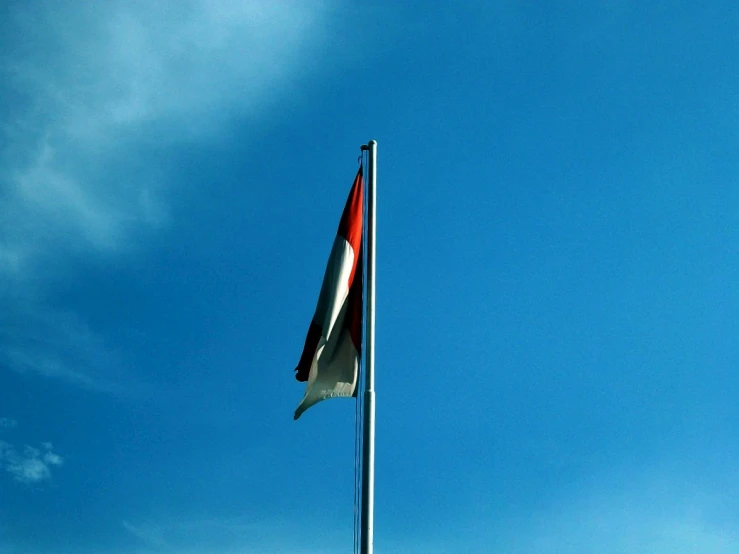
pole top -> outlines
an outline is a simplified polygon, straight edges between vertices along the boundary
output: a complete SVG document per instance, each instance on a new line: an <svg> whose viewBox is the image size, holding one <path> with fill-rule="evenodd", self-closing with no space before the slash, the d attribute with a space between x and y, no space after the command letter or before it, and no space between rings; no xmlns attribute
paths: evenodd
<svg viewBox="0 0 739 554"><path fill-rule="evenodd" d="M370 150L372 146L376 146L377 145L377 141L373 139L368 142L368 144L364 145L361 146L361 151L366 151Z"/></svg>

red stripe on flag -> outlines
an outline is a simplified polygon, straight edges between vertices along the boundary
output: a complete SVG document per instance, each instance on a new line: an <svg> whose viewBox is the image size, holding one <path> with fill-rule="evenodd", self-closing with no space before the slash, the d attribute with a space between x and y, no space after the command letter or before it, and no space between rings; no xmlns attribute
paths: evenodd
<svg viewBox="0 0 739 554"><path fill-rule="evenodd" d="M355 256L355 263L349 278L349 285L351 286L355 272L358 253L360 249L362 239L363 219L363 190L364 186L362 165L360 167L354 181L341 218L337 234L346 239L351 246Z"/></svg>

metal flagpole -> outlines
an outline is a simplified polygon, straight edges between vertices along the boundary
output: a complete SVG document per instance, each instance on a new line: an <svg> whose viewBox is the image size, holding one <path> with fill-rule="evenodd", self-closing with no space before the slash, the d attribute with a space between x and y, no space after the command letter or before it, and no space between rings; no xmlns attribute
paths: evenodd
<svg viewBox="0 0 739 554"><path fill-rule="evenodd" d="M374 469L375 417L374 365L375 359L374 337L375 329L375 269L376 251L375 234L376 218L376 160L377 142L373 140L361 148L368 151L367 226L366 246L367 250L367 284L366 323L364 373L365 380L364 389L363 434L362 448L361 531L360 554L373 554Z"/></svg>

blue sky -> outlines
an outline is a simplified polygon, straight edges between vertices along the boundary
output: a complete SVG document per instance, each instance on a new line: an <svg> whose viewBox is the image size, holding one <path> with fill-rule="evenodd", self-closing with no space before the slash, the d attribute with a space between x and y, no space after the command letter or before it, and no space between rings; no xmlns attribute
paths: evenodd
<svg viewBox="0 0 739 554"><path fill-rule="evenodd" d="M739 551L739 431L739 292L739 94L736 2L562 2L555 7L511 2L349 4L323 2L20 2L3 4L0 20L0 429L0 554L63 552L77 554L346 553L352 544L353 402L332 399L291 420L304 388L292 378L361 144L378 139L377 426L376 551L419 553L734 553Z"/></svg>

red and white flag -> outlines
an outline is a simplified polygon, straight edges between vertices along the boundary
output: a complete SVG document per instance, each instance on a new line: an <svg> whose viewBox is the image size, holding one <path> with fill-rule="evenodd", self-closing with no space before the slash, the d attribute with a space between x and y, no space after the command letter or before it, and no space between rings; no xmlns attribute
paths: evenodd
<svg viewBox="0 0 739 554"><path fill-rule="evenodd" d="M363 302L363 271L362 262L363 202L364 186L362 169L360 166L345 206L327 266L315 313L309 328L300 360L296 368L296 380L307 383L306 392L295 412L294 419L298 419L305 410L324 399L336 397L350 397L355 395L361 349Z"/></svg>

